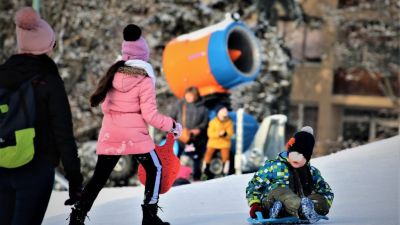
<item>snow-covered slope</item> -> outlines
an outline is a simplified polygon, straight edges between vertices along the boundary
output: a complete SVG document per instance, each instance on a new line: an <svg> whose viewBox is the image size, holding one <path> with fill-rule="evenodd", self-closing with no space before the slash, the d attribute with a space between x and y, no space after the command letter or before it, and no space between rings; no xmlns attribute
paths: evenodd
<svg viewBox="0 0 400 225"><path fill-rule="evenodd" d="M400 136L391 138L312 160L312 164L320 169L321 173L330 184L335 194L333 206L329 215L330 220L318 223L320 224L373 225L395 225L400 224L399 215L399 186ZM231 176L206 182L193 184L174 188L165 195L161 195L160 206L164 207L164 212L160 212L160 217L174 225L236 225L247 224L248 208L245 198L245 188L252 175ZM108 225L114 224L123 225L141 225L141 210L140 206L143 196L143 187L136 188L112 188L104 189L100 194L92 210L89 214L90 220L85 224ZM69 208L62 205L67 196L67 192L54 192L49 207L44 223L46 225L54 225L67 224Z"/></svg>

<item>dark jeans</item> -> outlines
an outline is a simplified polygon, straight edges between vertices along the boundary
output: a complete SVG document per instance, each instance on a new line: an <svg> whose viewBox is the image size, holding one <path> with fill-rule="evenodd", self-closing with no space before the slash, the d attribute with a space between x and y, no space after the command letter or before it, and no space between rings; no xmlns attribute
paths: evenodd
<svg viewBox="0 0 400 225"><path fill-rule="evenodd" d="M52 191L55 173L54 168L51 163L37 160L35 160L22 167L14 169L10 169L0 168L0 225L40 225L44 217Z"/></svg>
<svg viewBox="0 0 400 225"><path fill-rule="evenodd" d="M90 210L93 204L99 193L106 183L113 169L120 159L120 155L99 155L93 176L87 184L84 189L82 197L79 203L88 211ZM145 154L140 154L134 155L135 159L143 166L146 171L146 175L145 194L144 204L154 204L158 203L159 193L161 185L162 169L161 161L159 159L155 151L154 150L149 153Z"/></svg>

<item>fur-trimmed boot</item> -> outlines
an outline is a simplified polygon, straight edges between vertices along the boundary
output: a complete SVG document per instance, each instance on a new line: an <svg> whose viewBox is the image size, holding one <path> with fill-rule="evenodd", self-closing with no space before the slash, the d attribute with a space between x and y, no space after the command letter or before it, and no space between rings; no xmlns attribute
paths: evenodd
<svg viewBox="0 0 400 225"><path fill-rule="evenodd" d="M158 209L159 208L157 204L143 204L142 207L143 212L143 216L142 225L169 225L171 224L167 222L163 222L157 215Z"/></svg>

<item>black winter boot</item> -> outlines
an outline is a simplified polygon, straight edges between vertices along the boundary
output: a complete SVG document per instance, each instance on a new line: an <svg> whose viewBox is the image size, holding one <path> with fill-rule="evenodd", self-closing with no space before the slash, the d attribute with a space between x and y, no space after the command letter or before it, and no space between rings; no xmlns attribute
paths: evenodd
<svg viewBox="0 0 400 225"><path fill-rule="evenodd" d="M88 210L86 210L79 202L75 204L71 209L72 210L70 214L69 220L69 225L84 225L85 218L87 217Z"/></svg>
<svg viewBox="0 0 400 225"><path fill-rule="evenodd" d="M210 170L210 164L206 164L205 168L204 169L203 173L201 177L201 180L204 181L214 179L215 176L214 175Z"/></svg>
<svg viewBox="0 0 400 225"><path fill-rule="evenodd" d="M156 204L143 204L142 207L143 212L143 216L142 225L169 225L171 224L167 222L163 222L157 215L158 209L158 205Z"/></svg>

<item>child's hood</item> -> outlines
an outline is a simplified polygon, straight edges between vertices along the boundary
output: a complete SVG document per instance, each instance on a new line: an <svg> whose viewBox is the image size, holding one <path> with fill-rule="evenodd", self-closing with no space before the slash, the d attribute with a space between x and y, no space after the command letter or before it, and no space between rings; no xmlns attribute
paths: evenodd
<svg viewBox="0 0 400 225"><path fill-rule="evenodd" d="M280 153L279 154L276 159L276 160L280 160L279 161L288 163L288 151L284 151Z"/></svg>
<svg viewBox="0 0 400 225"><path fill-rule="evenodd" d="M129 67L121 67L115 75L114 79L113 80L113 88L121 92L128 92L138 85L147 77L147 73L143 70L139 68Z"/></svg>

